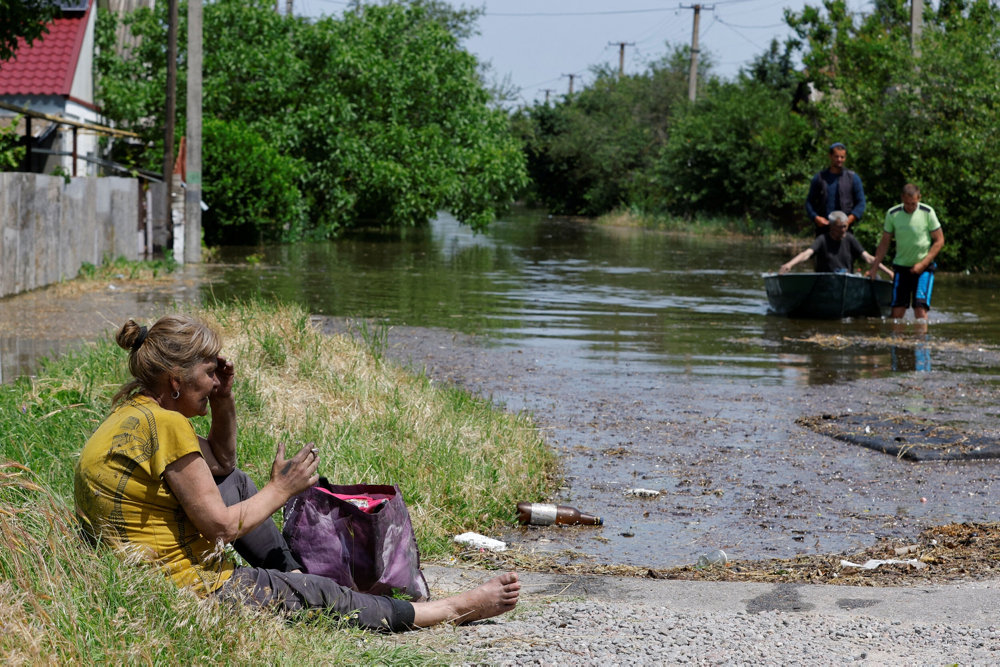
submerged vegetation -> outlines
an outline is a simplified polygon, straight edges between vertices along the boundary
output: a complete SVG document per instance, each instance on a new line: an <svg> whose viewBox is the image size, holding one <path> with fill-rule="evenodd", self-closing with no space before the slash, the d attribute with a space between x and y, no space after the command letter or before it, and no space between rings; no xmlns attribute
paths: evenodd
<svg viewBox="0 0 1000 667"><path fill-rule="evenodd" d="M266 663L271 664L418 662L430 659L409 642L392 641L341 627L336 620L320 615L291 624L267 614L221 609L179 590L147 564L123 560L106 548L92 550L77 538L72 505L72 468L85 440L107 414L111 395L126 378L124 352L107 337L83 349L42 365L37 374L0 387L0 538L5 546L0 551L0 654L7 663L72 662ZM220 328L225 353L236 362L240 465L260 484L266 482L278 441L293 447L310 442L321 450L321 473L336 483L396 483L402 488L425 561L453 553L452 535L470 530L485 532L511 522L516 501L543 497L553 482L554 458L527 417L505 413L484 400L393 366L350 337L321 335L312 325L309 315L296 307L253 302L211 307L197 314ZM207 420L195 419L197 431L205 433Z"/></svg>

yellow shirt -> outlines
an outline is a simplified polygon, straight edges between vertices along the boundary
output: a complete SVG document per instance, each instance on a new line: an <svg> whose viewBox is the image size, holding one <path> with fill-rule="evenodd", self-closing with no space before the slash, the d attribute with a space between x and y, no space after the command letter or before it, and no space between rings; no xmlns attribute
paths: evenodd
<svg viewBox="0 0 1000 667"><path fill-rule="evenodd" d="M141 553L162 567L177 585L192 588L201 595L216 590L231 576L234 564L196 529L163 478L164 470L168 465L193 452L201 453L196 434L189 420L177 412L163 409L151 398L137 396L122 403L86 442L75 470L74 493L76 512L86 530L95 536L110 535L129 547L137 547Z"/></svg>

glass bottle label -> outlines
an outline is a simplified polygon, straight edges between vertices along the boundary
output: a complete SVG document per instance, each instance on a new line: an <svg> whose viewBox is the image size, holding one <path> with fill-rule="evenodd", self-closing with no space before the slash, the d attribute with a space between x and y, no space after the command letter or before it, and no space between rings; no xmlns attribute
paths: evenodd
<svg viewBox="0 0 1000 667"><path fill-rule="evenodd" d="M530 523L537 525L550 525L555 523L557 512L557 507L553 504L548 504L534 503L531 509L531 519Z"/></svg>

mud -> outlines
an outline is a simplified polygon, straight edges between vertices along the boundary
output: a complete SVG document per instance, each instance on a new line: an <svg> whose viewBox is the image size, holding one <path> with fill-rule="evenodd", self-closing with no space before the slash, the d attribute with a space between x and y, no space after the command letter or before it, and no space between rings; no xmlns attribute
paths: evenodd
<svg viewBox="0 0 1000 667"><path fill-rule="evenodd" d="M492 536L510 542L518 554L563 568L621 567L656 570L691 566L702 553L720 547L735 561L793 560L863 552L887 543L909 542L931 527L1000 520L995 504L999 461L952 461L915 463L817 433L796 423L802 416L845 413L914 416L992 441L998 437L995 398L997 352L984 348L958 348L938 353L960 355L983 373L905 373L822 386L757 385L743 380L703 379L694 374L668 376L629 365L598 370L551 349L502 346L447 331L396 327L389 331L388 355L441 381L452 382L515 410L528 410L562 458L564 483L554 500L605 517L604 527L509 527ZM625 493L636 486L661 492L648 500ZM329 330L344 327L327 320Z"/></svg>

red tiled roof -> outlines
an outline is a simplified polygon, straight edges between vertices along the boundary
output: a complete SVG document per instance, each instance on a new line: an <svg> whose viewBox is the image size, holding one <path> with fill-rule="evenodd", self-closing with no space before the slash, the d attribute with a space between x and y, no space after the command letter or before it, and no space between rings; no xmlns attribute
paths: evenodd
<svg viewBox="0 0 1000 667"><path fill-rule="evenodd" d="M37 39L29 46L25 46L22 39L14 57L7 61L0 62L0 95L56 95L69 96L89 17L94 2L90 1L87 12L65 14L48 25L49 32Z"/></svg>

